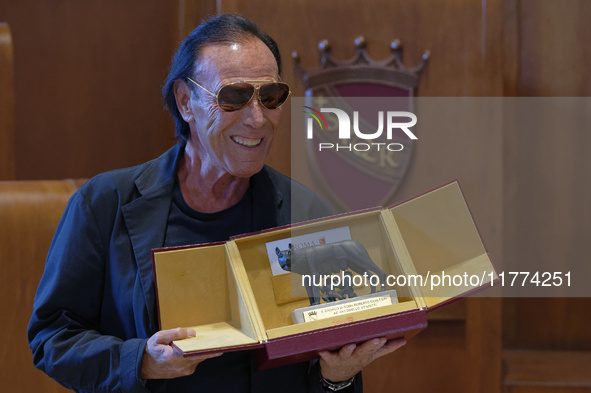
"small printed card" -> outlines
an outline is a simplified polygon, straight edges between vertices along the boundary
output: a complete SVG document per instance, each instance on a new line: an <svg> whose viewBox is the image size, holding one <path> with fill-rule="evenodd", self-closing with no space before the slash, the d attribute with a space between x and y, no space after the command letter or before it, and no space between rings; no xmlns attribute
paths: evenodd
<svg viewBox="0 0 591 393"><path fill-rule="evenodd" d="M295 310L292 315L292 319L297 323L308 322L360 311L362 311L398 303L396 290L387 290L389 291L379 292L362 296L358 298L354 298L307 307Z"/></svg>
<svg viewBox="0 0 591 393"><path fill-rule="evenodd" d="M277 248L283 251L289 249L290 243L295 250L317 245L324 244L333 243L345 240L351 240L351 236L349 227L341 227L334 229L288 238L266 243L266 247L273 276L289 273L280 266L276 249Z"/></svg>

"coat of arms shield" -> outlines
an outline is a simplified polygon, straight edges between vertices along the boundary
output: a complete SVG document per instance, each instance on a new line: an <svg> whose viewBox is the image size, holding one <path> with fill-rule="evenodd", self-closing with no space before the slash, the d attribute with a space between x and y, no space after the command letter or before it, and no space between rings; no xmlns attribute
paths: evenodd
<svg viewBox="0 0 591 393"><path fill-rule="evenodd" d="M387 59L379 61L372 60L367 53L365 40L361 37L356 39L356 54L351 60L339 62L333 59L327 41L320 41L321 66L314 69L302 69L298 53L293 53L296 69L301 74L305 90L305 97L292 99L292 127L301 136L300 130L306 130L305 160L313 183L313 189L332 205L336 212L350 211L391 204L394 195L410 167L417 140L414 134L419 127L408 128L416 122L416 117L413 113L413 99L419 76L429 57L429 52L425 53L417 66L408 69L402 62L402 50L399 40L390 43L391 55ZM342 122L345 116L350 123L348 139L343 139ZM295 159L302 165L302 155L297 153Z"/></svg>

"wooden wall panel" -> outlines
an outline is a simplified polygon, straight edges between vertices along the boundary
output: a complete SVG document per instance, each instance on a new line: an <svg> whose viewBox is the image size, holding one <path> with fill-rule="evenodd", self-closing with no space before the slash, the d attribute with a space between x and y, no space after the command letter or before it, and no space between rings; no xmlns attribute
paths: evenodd
<svg viewBox="0 0 591 393"><path fill-rule="evenodd" d="M505 156L504 258L512 263L526 261L560 270L567 270L588 260L591 247L586 238L591 231L591 184L589 177L591 158L587 151L591 143L587 127L533 127L504 133ZM591 13L591 3L584 0L568 0L559 2L544 0L506 0L507 15L514 21L506 31L506 87L507 95L549 97L587 97L591 95L588 65L591 58L591 48L586 44L591 37L591 28L588 23ZM507 393L574 393L590 391L588 380L591 375L588 358L582 362L578 358L591 349L590 317L591 299L544 298L540 299L504 299L503 339L506 352L505 363L508 374L505 382ZM532 119L533 124L549 124L571 120L557 117L551 113L540 113L538 119ZM515 355L525 356L526 361L520 361Z"/></svg>
<svg viewBox="0 0 591 393"><path fill-rule="evenodd" d="M591 388L582 387L546 386L514 386L516 387L511 387L506 390L506 393L591 393Z"/></svg>
<svg viewBox="0 0 591 393"><path fill-rule="evenodd" d="M160 100L160 91L178 36L178 7L176 2L144 1L135 0L123 2L113 1L22 0L1 2L0 15L11 24L15 46L16 132L16 170L18 179L81 177L88 177L105 170L141 163L158 155L174 142L174 127Z"/></svg>
<svg viewBox="0 0 591 393"><path fill-rule="evenodd" d="M507 350L504 355L505 368L504 383L511 389L516 389L527 386L541 388L545 387L556 388L560 391L570 388L584 388L591 389L591 373L588 368L591 363L591 352L587 351L540 351L518 350Z"/></svg>
<svg viewBox="0 0 591 393"><path fill-rule="evenodd" d="M591 183L589 179L591 137L586 127L534 127L505 135L506 156L505 163L505 234L506 258L514 263L521 260L536 261L540 265L567 269L588 260L591 250L591 246L586 237L591 231ZM514 90L518 96L591 96L591 84L588 74L588 65L591 58L591 48L585 44L591 37L591 28L588 23L591 12L591 3L583 0L569 0L561 2L538 0L513 1L518 21L516 29L519 48L516 61L518 73ZM509 348L591 350L591 335L588 330L591 319L588 313L580 311L591 308L591 299L519 299L506 301L505 344ZM556 119L552 113L542 113L538 119L531 119L536 125L572 119Z"/></svg>
<svg viewBox="0 0 591 393"><path fill-rule="evenodd" d="M518 91L520 96L589 96L591 88L591 78L586 70L591 60L591 54L588 43L591 38L591 28L588 23L591 12L591 2L584 0L566 0L558 2L550 0L517 0L519 16L519 29L518 33L520 42Z"/></svg>
<svg viewBox="0 0 591 393"><path fill-rule="evenodd" d="M10 27L7 23L0 21L0 180L9 180L14 179L15 175L14 134L14 66L12 37Z"/></svg>
<svg viewBox="0 0 591 393"><path fill-rule="evenodd" d="M217 2L214 0L179 0L179 42L183 40L186 36L204 20L217 14Z"/></svg>

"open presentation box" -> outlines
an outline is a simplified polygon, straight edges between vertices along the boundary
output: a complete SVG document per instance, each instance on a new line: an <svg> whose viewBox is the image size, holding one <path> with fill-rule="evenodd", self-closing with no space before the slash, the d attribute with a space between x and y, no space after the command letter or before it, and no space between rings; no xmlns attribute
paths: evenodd
<svg viewBox="0 0 591 393"><path fill-rule="evenodd" d="M409 339L427 326L427 313L472 292L490 285L496 274L457 182L453 182L391 207L365 210L237 237L227 242L153 250L153 262L160 328L190 327L196 331L196 337L172 343L187 356L255 348L260 368L272 367L315 358L319 350L339 348L346 344L380 337ZM309 234L347 227L352 238L364 246L372 259L388 276L389 289L396 289L399 303L303 323L293 323L291 316L293 310L310 305L308 299L294 296L292 301L278 302L276 298L277 284L273 278L266 247L267 243L305 234ZM292 280L285 280L288 287Z"/></svg>

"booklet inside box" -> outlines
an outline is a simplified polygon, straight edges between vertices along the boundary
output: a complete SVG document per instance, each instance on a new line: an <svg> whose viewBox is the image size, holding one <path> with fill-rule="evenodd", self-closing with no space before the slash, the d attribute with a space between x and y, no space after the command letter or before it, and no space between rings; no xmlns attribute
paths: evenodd
<svg viewBox="0 0 591 393"><path fill-rule="evenodd" d="M386 209L380 208L342 215L240 237L222 244L174 249L154 250L154 264L161 328L191 327L197 331L197 337L174 342L186 354L218 350L228 350L252 347L259 343L270 344L276 339L312 333L316 330L334 327L343 323L369 320L388 315L403 315L409 311L433 309L475 288L486 284L496 277L492 266L458 185L454 182L408 201ZM396 289L399 303L320 320L298 323L293 322L291 315L294 310L311 305L308 298L294 295L292 300L277 302L266 243L342 227L348 227L352 239L363 244L373 261L390 277L405 277L403 285L394 280L385 289ZM475 275L487 278L476 285L453 285L433 286L428 278L443 273L450 275ZM422 279L409 280L413 275ZM285 282L298 282L297 278Z"/></svg>

